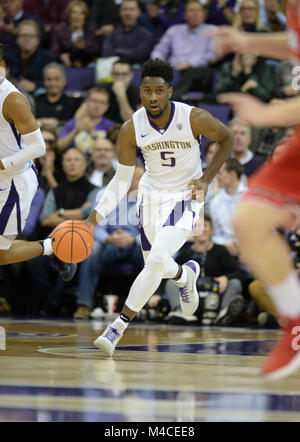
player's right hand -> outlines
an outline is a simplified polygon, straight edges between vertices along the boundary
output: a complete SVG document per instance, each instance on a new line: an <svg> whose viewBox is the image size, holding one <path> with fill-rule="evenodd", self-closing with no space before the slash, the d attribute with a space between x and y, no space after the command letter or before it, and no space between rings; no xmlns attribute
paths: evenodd
<svg viewBox="0 0 300 442"><path fill-rule="evenodd" d="M206 34L206 35L215 37L215 51L218 58L222 58L225 55L232 52L242 52L246 51L246 46L247 38L246 33L237 30L229 26L221 26L217 28L209 31Z"/></svg>

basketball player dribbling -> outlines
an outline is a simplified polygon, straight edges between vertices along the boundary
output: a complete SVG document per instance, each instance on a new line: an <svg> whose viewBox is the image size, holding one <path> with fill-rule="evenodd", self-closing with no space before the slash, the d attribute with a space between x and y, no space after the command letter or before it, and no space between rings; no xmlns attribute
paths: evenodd
<svg viewBox="0 0 300 442"><path fill-rule="evenodd" d="M270 379L277 379L288 375L300 366L299 336L300 326L300 291L299 276L290 257L290 250L281 235L277 234L276 228L293 229L300 224L300 126L298 126L295 135L272 161L263 166L249 181L249 189L239 204L234 217L234 227L244 259L254 275L264 283L275 304L281 319L281 324L284 335L278 344L270 353L262 369L263 374ZM220 54L235 51L252 51L260 55L285 60L289 55L300 63L300 2L296 0L287 0L288 33L246 34L224 27L215 32ZM300 96L289 99L280 104L266 105L251 97L240 94L224 94L221 98L222 102L229 103L239 117L258 127L284 127L300 123Z"/></svg>
<svg viewBox="0 0 300 442"><path fill-rule="evenodd" d="M139 145L145 158L146 171L139 183L138 208L141 226L141 242L145 264L144 268L133 283L121 313L93 343L110 357L129 323L148 301L164 278L173 278L179 287L181 306L184 314L191 315L196 311L199 301L196 283L200 270L198 263L190 260L181 267L171 258L184 244L192 233L200 212L209 185L229 155L233 142L233 135L227 127L205 110L194 108L185 104L171 101L173 68L166 62L157 59L147 61L142 67L142 83L140 90L143 107L134 114L132 119L124 123L121 129L119 138L120 152L119 164L116 173L95 210L87 220L95 227L114 208L129 189L136 165L136 150ZM202 135L217 142L219 146L210 165L202 175L199 143ZM197 197L202 194L202 203Z"/></svg>
<svg viewBox="0 0 300 442"><path fill-rule="evenodd" d="M52 255L51 239L47 238L43 241L29 242L14 239L22 232L29 213L32 200L36 192L38 185L37 173L32 160L45 154L45 144L40 130L24 95L5 78L5 63L3 57L3 45L0 43L0 265L6 265L26 261L43 254ZM68 282L75 275L76 265L64 263L55 258L54 262L63 279Z"/></svg>

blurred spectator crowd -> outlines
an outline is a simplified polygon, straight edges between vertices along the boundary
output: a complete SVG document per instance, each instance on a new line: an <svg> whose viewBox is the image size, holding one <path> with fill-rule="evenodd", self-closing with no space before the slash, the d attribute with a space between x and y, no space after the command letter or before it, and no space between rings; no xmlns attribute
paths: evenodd
<svg viewBox="0 0 300 442"><path fill-rule="evenodd" d="M286 21L284 0L272 0L0 0L0 42L4 44L8 78L25 94L40 125L47 149L45 155L36 161L40 179L40 186L33 202L28 220L22 236L29 240L44 238L61 222L67 219L84 219L91 213L105 187L113 177L118 161L118 134L121 126L141 106L139 92L141 64L151 57L168 60L175 69L173 98L208 110L232 129L235 138L232 153L210 186L205 206L204 224L201 234L191 238L175 258L180 264L189 259L197 259L202 269L198 284L200 306L193 317L184 317L180 311L178 291L173 281L163 281L158 291L139 314L137 320L164 321L175 324L277 326L275 310L262 284L254 279L245 266L231 226L232 212L247 187L248 177L266 161L271 161L285 146L286 140L294 135L294 127L257 129L236 118L229 107L218 104L218 94L231 91L251 94L265 102L277 102L298 94L298 88L293 85L293 62L280 62L260 57L253 53L235 53L220 59L214 38L209 32L217 26L226 25L248 32L276 32L285 30ZM143 266L138 223L135 213L137 183L144 172L143 156L138 152L137 167L130 191L110 216L114 221L101 224L95 230L95 247L89 258L80 265L74 282L65 283L58 277L48 257L43 256L25 263L0 267L0 314L82 318L99 317L109 311L120 311L131 284ZM300 236L299 232L279 232L290 240L295 267L300 267ZM217 144L203 138L201 152L204 169L210 164Z"/></svg>

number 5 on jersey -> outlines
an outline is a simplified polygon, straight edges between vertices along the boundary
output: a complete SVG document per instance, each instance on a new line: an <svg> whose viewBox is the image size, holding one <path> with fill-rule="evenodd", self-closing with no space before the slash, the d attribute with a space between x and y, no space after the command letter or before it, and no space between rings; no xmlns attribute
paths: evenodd
<svg viewBox="0 0 300 442"><path fill-rule="evenodd" d="M163 161L169 161L166 163L162 163L162 166L165 166L174 167L176 163L176 161L174 157L171 155L174 155L174 152L167 152L163 151L165 152L161 152L161 157ZM168 155L170 156L172 157L168 157Z"/></svg>

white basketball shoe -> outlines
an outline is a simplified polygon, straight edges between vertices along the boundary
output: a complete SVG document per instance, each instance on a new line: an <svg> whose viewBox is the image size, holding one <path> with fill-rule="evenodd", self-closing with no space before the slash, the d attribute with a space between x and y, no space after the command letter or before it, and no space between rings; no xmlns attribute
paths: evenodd
<svg viewBox="0 0 300 442"><path fill-rule="evenodd" d="M94 341L94 345L103 351L106 355L111 357L113 354L115 350L115 348L117 344L122 337L124 333L121 333L115 328L111 325L109 325L101 335Z"/></svg>
<svg viewBox="0 0 300 442"><path fill-rule="evenodd" d="M183 313L187 316L191 316L197 310L199 303L199 295L197 289L196 283L200 273L200 266L195 260L191 260L182 265L186 269L187 275L187 279L185 283L180 283L175 281L179 288L180 296L180 302Z"/></svg>

